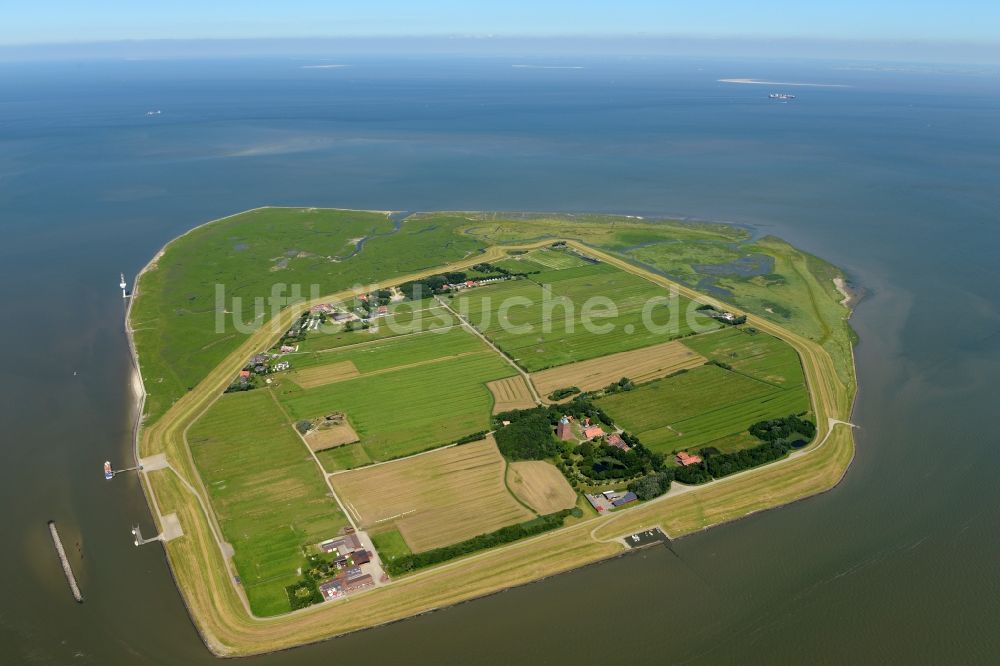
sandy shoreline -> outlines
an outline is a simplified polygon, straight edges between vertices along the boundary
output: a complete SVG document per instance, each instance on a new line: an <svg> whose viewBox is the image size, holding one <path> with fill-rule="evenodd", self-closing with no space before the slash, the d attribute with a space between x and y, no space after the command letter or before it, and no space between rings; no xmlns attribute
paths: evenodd
<svg viewBox="0 0 1000 666"><path fill-rule="evenodd" d="M837 289L844 297L839 303L845 307L849 307L853 297L852 293L848 289L845 279L839 276L832 279Z"/></svg>

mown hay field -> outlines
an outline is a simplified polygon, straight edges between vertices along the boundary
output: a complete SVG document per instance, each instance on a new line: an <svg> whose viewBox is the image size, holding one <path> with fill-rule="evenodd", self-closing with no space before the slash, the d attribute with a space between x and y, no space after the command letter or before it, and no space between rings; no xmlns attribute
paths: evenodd
<svg viewBox="0 0 1000 666"><path fill-rule="evenodd" d="M695 330L706 331L718 328L718 324L696 309L691 300L682 296L671 297L668 291L634 275L603 263L543 272L525 279L503 282L471 290L455 298L451 304L457 311L467 314L469 321L527 370L533 372L557 366L648 346L684 336Z"/></svg>
<svg viewBox="0 0 1000 666"><path fill-rule="evenodd" d="M290 379L304 389L308 389L336 382L354 378L360 376L360 372L353 362L348 359L327 364L296 371L287 375Z"/></svg>
<svg viewBox="0 0 1000 666"><path fill-rule="evenodd" d="M345 418L342 422L333 425L321 424L304 435L304 439L309 447L314 453L340 446L353 443L359 439L355 430Z"/></svg>
<svg viewBox="0 0 1000 666"><path fill-rule="evenodd" d="M494 399L493 414L518 409L528 409L534 407L535 403L529 388L521 375L516 375L503 379L486 383Z"/></svg>
<svg viewBox="0 0 1000 666"><path fill-rule="evenodd" d="M574 507L577 500L577 494L569 484L563 474L551 463L544 461L517 461L509 464L506 478L508 488L523 502L542 515Z"/></svg>
<svg viewBox="0 0 1000 666"><path fill-rule="evenodd" d="M532 518L532 514L513 498L504 484L505 463L491 437L482 441L448 448L403 460L333 475L331 481L338 495L363 528L394 526L414 553L450 544Z"/></svg>
<svg viewBox="0 0 1000 666"><path fill-rule="evenodd" d="M303 563L302 546L333 536L348 522L329 493L320 471L305 447L267 391L260 390L224 395L193 425L188 435L192 455L207 489L224 536L235 549L234 561L252 609L258 614L269 615L289 611L289 606L284 587L297 579L296 570Z"/></svg>
<svg viewBox="0 0 1000 666"><path fill-rule="evenodd" d="M598 389L627 376L635 383L642 383L665 376L683 369L698 367L705 362L705 358L675 340L657 345L564 365L534 373L530 376L536 388L543 398L557 389L575 386L586 392Z"/></svg>

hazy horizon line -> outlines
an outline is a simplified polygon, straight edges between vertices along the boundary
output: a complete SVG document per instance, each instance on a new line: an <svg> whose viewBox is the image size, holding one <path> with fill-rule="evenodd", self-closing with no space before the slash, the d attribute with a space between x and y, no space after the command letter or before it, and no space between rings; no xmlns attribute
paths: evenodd
<svg viewBox="0 0 1000 666"><path fill-rule="evenodd" d="M935 63L1000 64L1000 41L900 38L828 38L739 35L682 35L663 33L624 33L620 34L555 34L551 35L463 34L444 35L418 34L406 36L394 35L285 37L155 38L0 43L0 61L129 58L167 58L186 59L217 56L244 57L250 56L389 55L413 54L419 55L573 56L616 55L730 57L811 58L839 60L879 60Z"/></svg>

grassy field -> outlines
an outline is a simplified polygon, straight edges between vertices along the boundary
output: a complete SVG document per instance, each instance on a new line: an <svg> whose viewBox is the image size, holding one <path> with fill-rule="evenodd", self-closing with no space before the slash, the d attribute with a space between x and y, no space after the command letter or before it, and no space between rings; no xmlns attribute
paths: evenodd
<svg viewBox="0 0 1000 666"><path fill-rule="evenodd" d="M355 367L360 375L426 361L450 357L469 352L485 352L490 350L480 339L458 327L393 337L324 351L304 353L299 352L286 354L283 358L292 364L292 370L287 376L297 383L306 370L311 370L321 367L325 368L348 362Z"/></svg>
<svg viewBox="0 0 1000 666"><path fill-rule="evenodd" d="M574 507L577 501L577 494L569 484L563 474L551 463L544 461L519 461L508 464L506 479L507 486L514 495L540 515L548 514Z"/></svg>
<svg viewBox="0 0 1000 666"><path fill-rule="evenodd" d="M478 288L453 299L451 305L526 369L533 372L569 363L648 346L687 335L695 325L709 331L719 325L694 309L689 298L679 297L669 301L667 291L638 277L605 264L585 264L580 266L532 275L530 280L509 281ZM645 325L642 312L648 307L653 323L667 330L657 330Z"/></svg>
<svg viewBox="0 0 1000 666"><path fill-rule="evenodd" d="M706 445L745 430L756 421L783 416L809 410L808 394L802 385L785 389L712 365L705 365L678 376L661 379L641 386L629 392L611 395L597 400L597 404L603 408L619 426L637 435L645 445L655 450L669 452Z"/></svg>
<svg viewBox="0 0 1000 666"><path fill-rule="evenodd" d="M254 316L250 309L255 297L269 298L273 284L298 285L303 298L308 298L313 284L318 295L427 268L464 257L482 245L474 239L457 235L453 227L435 223L407 223L395 234L392 222L383 213L324 209L261 208L201 226L171 243L140 278L138 298L131 314L142 374L147 387L146 420L151 424L249 336L234 327L216 304L216 285L225 287L225 309L233 310L232 297L239 297L246 307L242 320L253 323ZM355 247L350 240L369 236L362 253L337 262L330 259L348 257ZM217 318L222 318L224 326L217 326Z"/></svg>
<svg viewBox="0 0 1000 666"><path fill-rule="evenodd" d="M359 524L365 528L391 525L399 531L411 551L419 552L447 545L535 517L512 497L504 483L505 463L491 437L483 441L448 448L407 459L334 475L330 478L336 491Z"/></svg>
<svg viewBox="0 0 1000 666"><path fill-rule="evenodd" d="M192 428L187 439L225 537L235 548L234 562L254 613L271 615L289 611L284 587L297 581L296 570L303 562L302 547L335 535L348 522L332 499L318 468L270 395L263 390L224 395Z"/></svg>
<svg viewBox="0 0 1000 666"><path fill-rule="evenodd" d="M285 381L277 390L278 397L294 419L311 419L332 411L344 412L360 438L361 442L344 448L362 446L369 460L386 460L414 453L448 443L467 434L488 429L493 402L492 393L484 386L487 382L513 375L515 371L495 353L483 352L374 374L304 390ZM341 464L348 462L344 452L338 459ZM330 456L320 456L325 465ZM479 340L467 334L477 345Z"/></svg>
<svg viewBox="0 0 1000 666"><path fill-rule="evenodd" d="M683 345L708 358L730 365L735 372L781 388L793 388L805 384L800 360L794 349L779 339L767 334L748 332L746 328L731 327L714 333L687 338L683 341Z"/></svg>
<svg viewBox="0 0 1000 666"><path fill-rule="evenodd" d="M704 363L705 358L677 341L672 341L652 346L552 368L531 374L531 378L541 396L547 396L556 389L575 386L583 391L593 391L626 377L639 384L671 374L680 370L698 367Z"/></svg>
<svg viewBox="0 0 1000 666"><path fill-rule="evenodd" d="M830 352L841 380L847 383L854 383L851 351L854 335L846 321L850 311L839 302L843 299L832 280L842 274L839 269L816 257L805 253L774 237L766 237L754 242L740 245L659 243L627 251L628 256L665 272L669 275L692 285L709 276L721 299L776 323L818 343ZM763 257L773 263L766 274L745 276L726 270L747 257Z"/></svg>
<svg viewBox="0 0 1000 666"><path fill-rule="evenodd" d="M317 458L325 471L332 472L356 468L372 463L373 461L362 445L347 445L325 450L317 453Z"/></svg>
<svg viewBox="0 0 1000 666"><path fill-rule="evenodd" d="M412 553L398 529L390 528L390 529L378 531L370 531L369 533L381 559L385 562L389 562L399 556L407 555Z"/></svg>
<svg viewBox="0 0 1000 666"><path fill-rule="evenodd" d="M815 299L817 315L831 334L822 342L807 333L775 325L772 315L751 316L748 323L789 343L801 357L819 429L817 442L797 456L715 482L675 497L671 496L605 517L579 522L561 530L434 568L351 598L351 604L324 604L290 616L263 621L253 617L240 589L232 585L232 575L238 573L220 551L214 519L203 507L210 506L218 513L213 497L190 461L184 433L229 382L235 372L254 351L270 346L277 336L264 329L244 339L225 342L219 367L199 369L204 380L188 391L181 390L165 418L148 421L142 432L142 454L166 453L172 468L143 474L146 489L155 499L158 512L177 513L185 535L165 545L173 573L205 643L217 654L238 655L277 649L405 617L564 571L619 553L622 546L611 539L649 525L662 524L674 537L824 491L837 483L853 456L853 442L849 428L831 425L827 418L848 419L854 390L850 348L830 343L850 337L838 295L825 289L829 269L790 249L789 262L805 277L788 292L775 297L788 304ZM655 224L606 216L543 217L463 213L425 215L413 221L413 229L429 228L455 233L474 247L561 236L580 239L628 255L628 247L656 240L744 243L745 231L711 225ZM502 261L504 249L490 248L481 254L470 255L465 262ZM622 269L640 272L634 266L598 249L583 249ZM162 334L169 337L179 332L172 317L162 319ZM457 246L448 244L444 252L426 251L426 256L442 262ZM277 328L288 327L296 313L280 312ZM682 293L725 306L719 300L698 295L681 285ZM650 273L643 273L650 281L665 287L669 281ZM389 276L398 263L378 267L379 272ZM148 389L155 392L159 384L150 380L143 360ZM137 338L141 358L146 343ZM367 243L365 253L379 245ZM345 455L338 449L323 453ZM142 323L133 315L132 326ZM847 368L846 379L838 370Z"/></svg>
<svg viewBox="0 0 1000 666"><path fill-rule="evenodd" d="M833 282L834 277L844 277L840 269L771 235L753 240L745 228L713 223L691 223L668 220L648 220L610 215L524 215L485 213L456 215L448 213L432 213L421 216L425 221L440 224L458 224L458 231L488 244L525 242L545 238L573 239L604 251L631 264L664 272L668 280L690 288L707 278L713 290L710 295L819 344L830 354L841 382L855 390L855 381L851 349L855 336L847 322L849 312ZM744 270L753 265L757 270Z"/></svg>
<svg viewBox="0 0 1000 666"><path fill-rule="evenodd" d="M487 382L487 386L494 398L493 414L516 409L526 409L536 406L528 386L521 375L515 375L504 379Z"/></svg>

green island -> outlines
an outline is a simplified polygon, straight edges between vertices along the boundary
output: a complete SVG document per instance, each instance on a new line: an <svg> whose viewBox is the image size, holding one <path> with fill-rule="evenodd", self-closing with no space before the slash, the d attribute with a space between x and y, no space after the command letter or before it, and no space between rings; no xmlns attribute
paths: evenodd
<svg viewBox="0 0 1000 666"><path fill-rule="evenodd" d="M854 456L850 415L856 388L849 297L841 270L780 240L731 225L608 215L448 212L401 215L380 211L263 207L207 223L170 242L139 274L126 320L137 369L134 384L140 406L135 441L143 485L179 588L205 644L217 655L240 656L277 650L405 618L620 555L653 537L674 538L829 490L839 482Z"/></svg>

